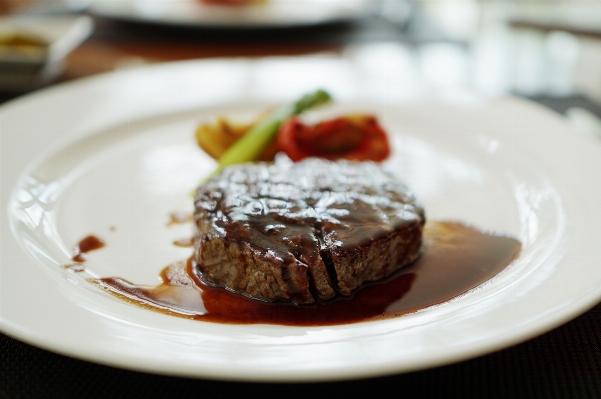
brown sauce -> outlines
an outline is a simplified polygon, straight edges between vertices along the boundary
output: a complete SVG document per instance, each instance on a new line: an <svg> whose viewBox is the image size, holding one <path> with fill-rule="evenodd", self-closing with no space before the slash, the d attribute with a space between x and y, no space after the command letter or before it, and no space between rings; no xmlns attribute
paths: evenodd
<svg viewBox="0 0 601 399"><path fill-rule="evenodd" d="M167 226L169 226L177 224L183 224L194 221L193 214L192 214L188 212L173 212L169 214L169 221L167 222Z"/></svg>
<svg viewBox="0 0 601 399"><path fill-rule="evenodd" d="M190 238L184 238L173 241L173 245L180 247L192 247L194 244L194 240L191 236Z"/></svg>
<svg viewBox="0 0 601 399"><path fill-rule="evenodd" d="M90 281L116 296L144 307L183 317L205 321L236 324L248 324L259 323L304 326L334 325L389 318L415 312L433 305L440 304L464 293L495 276L520 254L521 244L513 238L483 233L476 229L457 223L429 222L424 232L424 251L419 260L385 280L363 287L350 297L310 306L296 306L278 303L268 303L250 299L223 289L210 286L197 279L191 271L193 263L189 260L177 262L165 268L161 274L163 283L156 287L137 286L119 278L105 278Z"/></svg>
<svg viewBox="0 0 601 399"><path fill-rule="evenodd" d="M89 235L81 240L75 247L74 246L72 260L76 262L81 263L86 260L85 253L90 252L88 251L96 250L105 246L105 244L102 240L97 237L93 235Z"/></svg>

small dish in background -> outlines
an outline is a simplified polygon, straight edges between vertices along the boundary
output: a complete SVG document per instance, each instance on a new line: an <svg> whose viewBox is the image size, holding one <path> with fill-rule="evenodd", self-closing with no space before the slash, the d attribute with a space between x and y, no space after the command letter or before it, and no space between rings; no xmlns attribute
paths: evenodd
<svg viewBox="0 0 601 399"><path fill-rule="evenodd" d="M167 1L123 0L94 0L88 10L93 15L116 20L160 25L193 28L230 29L279 29L323 26L328 24L352 22L369 16L372 11L374 0L258 0L189 0Z"/></svg>
<svg viewBox="0 0 601 399"><path fill-rule="evenodd" d="M91 18L86 16L23 16L16 16L0 17L0 91L9 91L20 92L36 89L49 83L60 75L62 71L62 62L66 55L82 43L91 33L93 29L93 23Z"/></svg>

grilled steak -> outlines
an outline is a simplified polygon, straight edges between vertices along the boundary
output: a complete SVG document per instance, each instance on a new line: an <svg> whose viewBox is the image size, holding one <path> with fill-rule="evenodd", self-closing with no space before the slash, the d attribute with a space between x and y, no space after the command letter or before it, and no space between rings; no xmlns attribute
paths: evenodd
<svg viewBox="0 0 601 399"><path fill-rule="evenodd" d="M339 294L347 296L366 282L379 280L415 260L420 254L422 230L425 220L423 210L407 187L373 163L309 159L296 164L284 159L272 164L264 163L239 165L228 168L199 188L195 200L195 222L197 229L195 237L194 270L204 281L250 297L268 301L292 301L297 304L311 304L319 298L327 300Z"/></svg>

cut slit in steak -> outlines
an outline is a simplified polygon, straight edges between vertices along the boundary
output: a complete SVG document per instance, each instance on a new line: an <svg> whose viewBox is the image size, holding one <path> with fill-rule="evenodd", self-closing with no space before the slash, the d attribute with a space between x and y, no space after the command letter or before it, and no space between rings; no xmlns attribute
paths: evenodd
<svg viewBox="0 0 601 399"><path fill-rule="evenodd" d="M297 304L312 304L318 299L329 300L339 294L347 296L367 282L379 280L415 260L420 254L422 232L425 219L423 210L407 187L374 163L309 159L296 163L281 158L275 163L245 164L229 167L198 189L195 199L195 211L194 270L204 281L253 298L268 301L291 301Z"/></svg>

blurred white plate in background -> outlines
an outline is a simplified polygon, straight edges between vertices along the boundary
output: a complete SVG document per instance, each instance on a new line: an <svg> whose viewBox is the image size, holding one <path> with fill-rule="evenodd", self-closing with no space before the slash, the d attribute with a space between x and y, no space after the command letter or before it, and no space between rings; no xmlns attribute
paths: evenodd
<svg viewBox="0 0 601 399"><path fill-rule="evenodd" d="M373 0L269 0L264 3L241 6L225 6L204 4L196 0L160 0L156 1L134 0L96 0L89 9L90 13L110 18L140 22L172 25L219 28L279 28L317 25L327 23L351 21L366 16L369 12Z"/></svg>

